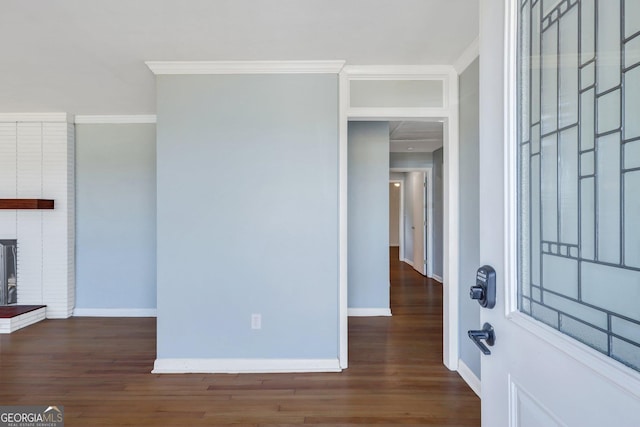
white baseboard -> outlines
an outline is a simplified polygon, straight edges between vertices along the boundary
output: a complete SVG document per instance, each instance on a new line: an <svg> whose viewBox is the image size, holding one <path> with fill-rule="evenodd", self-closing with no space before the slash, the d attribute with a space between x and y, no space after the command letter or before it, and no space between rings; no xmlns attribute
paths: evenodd
<svg viewBox="0 0 640 427"><path fill-rule="evenodd" d="M434 274L430 277L433 279L437 281L441 284L443 283L443 278L438 275Z"/></svg>
<svg viewBox="0 0 640 427"><path fill-rule="evenodd" d="M409 260L405 258L404 257L401 261L407 264L412 267L414 267L413 265L413 261Z"/></svg>
<svg viewBox="0 0 640 427"><path fill-rule="evenodd" d="M348 316L353 317L364 317L387 316L392 316L391 310L388 308L348 308Z"/></svg>
<svg viewBox="0 0 640 427"><path fill-rule="evenodd" d="M157 310L155 309L120 308L107 309L103 308L75 308L73 314L74 317L157 317Z"/></svg>
<svg viewBox="0 0 640 427"><path fill-rule="evenodd" d="M459 358L457 372L475 393L479 397L481 398L481 381L465 363Z"/></svg>
<svg viewBox="0 0 640 427"><path fill-rule="evenodd" d="M73 311L63 307L63 308L47 306L46 309L46 318L49 319L66 319L72 316Z"/></svg>
<svg viewBox="0 0 640 427"><path fill-rule="evenodd" d="M154 367L152 373L160 374L183 373L280 373L305 372L339 372L342 370L338 359L220 359L182 359L160 358L155 360Z"/></svg>

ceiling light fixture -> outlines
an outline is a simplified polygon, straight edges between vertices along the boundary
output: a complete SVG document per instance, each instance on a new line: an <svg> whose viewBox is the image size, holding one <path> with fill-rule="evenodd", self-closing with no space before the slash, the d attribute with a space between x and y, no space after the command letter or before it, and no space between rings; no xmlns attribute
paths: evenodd
<svg viewBox="0 0 640 427"><path fill-rule="evenodd" d="M396 187L400 187L400 183L399 182L395 182L397 183L394 183L395 188Z"/></svg>

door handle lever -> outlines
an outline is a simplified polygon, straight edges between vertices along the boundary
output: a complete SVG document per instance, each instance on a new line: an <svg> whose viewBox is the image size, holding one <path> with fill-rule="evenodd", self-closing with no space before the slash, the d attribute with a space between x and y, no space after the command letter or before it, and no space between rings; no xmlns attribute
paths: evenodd
<svg viewBox="0 0 640 427"><path fill-rule="evenodd" d="M480 340L485 340L488 346L493 346L495 343L495 333L493 328L491 324L485 323L482 330L469 330L468 333L469 338L476 344L483 354L488 355L492 354L489 348Z"/></svg>

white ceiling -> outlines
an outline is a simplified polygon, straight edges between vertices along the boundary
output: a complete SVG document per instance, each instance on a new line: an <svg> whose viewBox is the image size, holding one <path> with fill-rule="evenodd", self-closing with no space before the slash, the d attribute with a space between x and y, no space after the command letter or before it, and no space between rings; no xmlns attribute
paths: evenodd
<svg viewBox="0 0 640 427"><path fill-rule="evenodd" d="M433 152L443 146L443 123L438 121L395 121L389 123L390 135L390 152Z"/></svg>
<svg viewBox="0 0 640 427"><path fill-rule="evenodd" d="M47 0L0 0L0 112L67 112L75 114L142 114L155 112L155 79L143 62L149 60L322 60L341 59L352 65L382 64L452 64L478 35L478 0Z"/></svg>

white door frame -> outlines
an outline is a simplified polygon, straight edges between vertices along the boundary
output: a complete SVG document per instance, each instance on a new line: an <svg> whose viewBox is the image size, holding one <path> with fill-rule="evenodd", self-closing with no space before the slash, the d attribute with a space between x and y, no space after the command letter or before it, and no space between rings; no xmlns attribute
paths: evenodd
<svg viewBox="0 0 640 427"><path fill-rule="evenodd" d="M396 179L390 179L389 182L393 184L398 183L401 185L399 186L400 192L400 200L399 223L399 260L403 261L404 253L404 204L405 200L404 195L404 180Z"/></svg>
<svg viewBox="0 0 640 427"><path fill-rule="evenodd" d="M395 173L424 172L427 185L425 189L425 199L427 218L427 224L423 227L424 231L425 250L427 255L426 276L430 278L435 278L433 274L433 256L434 250L433 227L433 214L434 210L433 205L433 167L426 167L424 168L390 168L390 172ZM401 243L400 260L406 262L404 255L403 244L403 237L404 229L401 225ZM404 192L402 195L402 210L401 215L404 211ZM390 181L391 182L401 182L400 180Z"/></svg>
<svg viewBox="0 0 640 427"><path fill-rule="evenodd" d="M433 268L434 248L434 240L433 217L434 213L433 190L433 168L429 167L425 173L425 181L426 185L425 190L425 213L427 217L424 229L425 252L427 257L426 270L426 276L430 278L434 278Z"/></svg>
<svg viewBox="0 0 640 427"><path fill-rule="evenodd" d="M443 362L450 370L456 370L458 366L459 351L458 344L458 316L459 208L458 196L459 192L458 176L459 172L458 109L458 75L453 66L345 66L339 76L339 225L339 357L340 367L344 369L348 367L348 315L347 292L348 288L347 231L347 158L348 124L349 120L370 121L411 120L442 120L444 124L444 158L443 255ZM351 108L349 104L350 84L351 80L438 80L443 82L443 100L441 108Z"/></svg>

